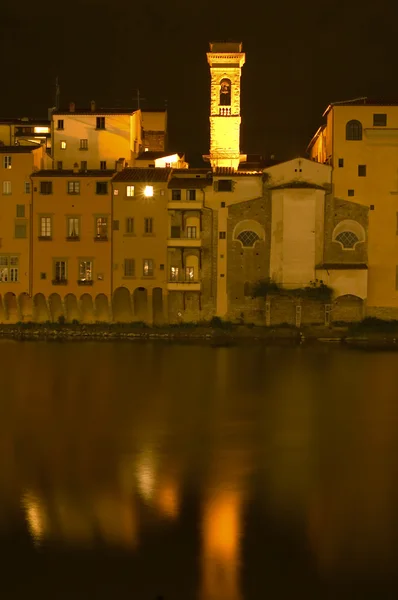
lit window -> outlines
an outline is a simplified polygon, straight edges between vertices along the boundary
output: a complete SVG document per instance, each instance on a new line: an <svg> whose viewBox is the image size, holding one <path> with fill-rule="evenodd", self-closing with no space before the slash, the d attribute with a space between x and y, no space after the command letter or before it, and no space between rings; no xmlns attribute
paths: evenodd
<svg viewBox="0 0 398 600"><path fill-rule="evenodd" d="M3 181L2 190L3 195L11 195L12 191L11 181Z"/></svg>
<svg viewBox="0 0 398 600"><path fill-rule="evenodd" d="M144 193L145 197L153 197L154 193L154 191L153 186L146 186L144 190Z"/></svg>
<svg viewBox="0 0 398 600"><path fill-rule="evenodd" d="M80 193L80 182L78 181L68 181L68 194L75 195L81 194Z"/></svg>
<svg viewBox="0 0 398 600"><path fill-rule="evenodd" d="M143 262L143 276L153 276L154 269L153 266L153 260L151 259L144 259Z"/></svg>
<svg viewBox="0 0 398 600"><path fill-rule="evenodd" d="M96 237L99 239L107 239L108 231L108 221L107 217L97 217L96 220Z"/></svg>
<svg viewBox="0 0 398 600"><path fill-rule="evenodd" d="M40 220L40 226L39 237L44 238L51 238L52 234L52 224L51 217L45 216L47 217L41 217Z"/></svg>
<svg viewBox="0 0 398 600"><path fill-rule="evenodd" d="M49 127L44 127L36 126L38 127L34 127L34 133L49 133Z"/></svg>
<svg viewBox="0 0 398 600"><path fill-rule="evenodd" d="M68 230L67 232L68 238L76 239L79 238L80 232L80 225L79 218L77 217L68 217L67 222Z"/></svg>
<svg viewBox="0 0 398 600"><path fill-rule="evenodd" d="M240 241L244 247L253 247L256 242L260 239L258 235L253 231L252 231L247 230L240 233L237 238Z"/></svg>
<svg viewBox="0 0 398 600"><path fill-rule="evenodd" d="M19 262L19 258L15 256L4 255L0 255L0 282L17 282L19 279L19 268L18 270Z"/></svg>
<svg viewBox="0 0 398 600"><path fill-rule="evenodd" d="M63 150L66 149L67 146L66 141L62 140L61 140L60 144L60 148Z"/></svg>
<svg viewBox="0 0 398 600"><path fill-rule="evenodd" d="M149 148L147 147L145 147L144 151L147 152L149 151Z"/></svg>
<svg viewBox="0 0 398 600"><path fill-rule="evenodd" d="M24 185L24 193L29 194L30 194L31 190L31 186L30 182L25 182Z"/></svg>
<svg viewBox="0 0 398 600"><path fill-rule="evenodd" d="M170 269L170 280L173 281L178 281L179 271L179 267L175 266L171 266Z"/></svg>
<svg viewBox="0 0 398 600"><path fill-rule="evenodd" d="M134 259L130 258L126 258L125 260L124 258L124 277L134 277L135 273L135 263Z"/></svg>
<svg viewBox="0 0 398 600"><path fill-rule="evenodd" d="M189 282L190 281L194 281L194 267L186 267L185 272L185 280Z"/></svg>
<svg viewBox="0 0 398 600"><path fill-rule="evenodd" d="M196 238L196 226L188 226L187 229L187 238L197 239Z"/></svg>
<svg viewBox="0 0 398 600"><path fill-rule="evenodd" d="M354 233L350 231L344 231L337 235L335 239L335 240L341 243L343 247L349 249L353 249L355 245L359 240L358 236Z"/></svg>
<svg viewBox="0 0 398 600"><path fill-rule="evenodd" d="M12 167L12 157L7 155L3 157L3 167L7 169L11 169Z"/></svg>
<svg viewBox="0 0 398 600"><path fill-rule="evenodd" d="M79 263L79 281L84 282L91 282L92 280L92 268L93 264L91 260L81 260Z"/></svg>
<svg viewBox="0 0 398 600"><path fill-rule="evenodd" d="M134 185L127 185L126 188L126 193L127 197L133 197L135 194L135 189Z"/></svg>

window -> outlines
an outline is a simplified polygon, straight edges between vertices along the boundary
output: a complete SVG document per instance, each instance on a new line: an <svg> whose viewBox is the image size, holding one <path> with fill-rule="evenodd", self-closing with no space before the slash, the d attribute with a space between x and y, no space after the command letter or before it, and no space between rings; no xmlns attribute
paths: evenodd
<svg viewBox="0 0 398 600"><path fill-rule="evenodd" d="M81 171L87 171L87 161L81 161Z"/></svg>
<svg viewBox="0 0 398 600"><path fill-rule="evenodd" d="M59 119L57 122L57 129L59 130L63 130L64 128L64 121L63 119Z"/></svg>
<svg viewBox="0 0 398 600"><path fill-rule="evenodd" d="M97 217L95 222L96 228L96 237L100 239L107 239L108 233L108 221L107 217Z"/></svg>
<svg viewBox="0 0 398 600"><path fill-rule="evenodd" d="M127 217L126 220L126 228L125 232L128 234L133 234L134 232L134 218L132 217Z"/></svg>
<svg viewBox="0 0 398 600"><path fill-rule="evenodd" d="M22 223L16 223L15 226L14 237L22 239L27 237L27 227L26 223L20 224Z"/></svg>
<svg viewBox="0 0 398 600"><path fill-rule="evenodd" d="M197 239L196 238L196 230L197 230L196 226L188 226L186 230L187 232L187 238Z"/></svg>
<svg viewBox="0 0 398 600"><path fill-rule="evenodd" d="M190 201L195 201L196 199L196 190L194 189L188 189L187 192L187 200Z"/></svg>
<svg viewBox="0 0 398 600"><path fill-rule="evenodd" d="M29 194L30 194L31 190L31 186L30 182L24 182L24 193Z"/></svg>
<svg viewBox="0 0 398 600"><path fill-rule="evenodd" d="M253 247L256 242L260 239L258 235L253 231L246 230L246 231L241 232L237 237L237 239L241 242L244 247Z"/></svg>
<svg viewBox="0 0 398 600"><path fill-rule="evenodd" d="M56 260L54 263L54 281L58 283L61 282L66 282L67 278L67 264L65 260Z"/></svg>
<svg viewBox="0 0 398 600"><path fill-rule="evenodd" d="M44 181L40 182L40 194L45 195L53 194L52 193L52 182L50 181Z"/></svg>
<svg viewBox="0 0 398 600"><path fill-rule="evenodd" d="M373 114L373 126L376 127L383 127L387 126L387 114Z"/></svg>
<svg viewBox="0 0 398 600"><path fill-rule="evenodd" d="M43 216L45 217L40 217L40 224L39 237L42 238L47 238L51 239L52 235L52 221L51 217L47 216Z"/></svg>
<svg viewBox="0 0 398 600"><path fill-rule="evenodd" d="M144 221L144 230L145 234L152 234L153 232L153 218L145 218Z"/></svg>
<svg viewBox="0 0 398 600"><path fill-rule="evenodd" d="M226 203L225 202L221 202L221 208L225 208L226 207Z"/></svg>
<svg viewBox="0 0 398 600"><path fill-rule="evenodd" d="M230 106L231 104L231 82L229 79L225 78L221 80L220 85L220 90L219 105L224 106Z"/></svg>
<svg viewBox="0 0 398 600"><path fill-rule="evenodd" d="M105 117L101 116L103 117L97 117L96 120L96 129L101 129L101 130L105 129Z"/></svg>
<svg viewBox="0 0 398 600"><path fill-rule="evenodd" d="M45 272L40 272L40 278L41 280L45 280L47 276Z"/></svg>
<svg viewBox="0 0 398 600"><path fill-rule="evenodd" d="M180 201L181 199L181 190L179 189L173 189L172 192L172 200L175 201Z"/></svg>
<svg viewBox="0 0 398 600"><path fill-rule="evenodd" d="M134 277L135 275L135 260L131 258L127 258L125 259L124 260L124 277Z"/></svg>
<svg viewBox="0 0 398 600"><path fill-rule="evenodd" d="M185 280L188 281L194 281L194 267L193 267L190 266L185 268Z"/></svg>
<svg viewBox="0 0 398 600"><path fill-rule="evenodd" d="M119 231L119 229L120 221L118 220L113 220L112 226L112 230L115 231Z"/></svg>
<svg viewBox="0 0 398 600"><path fill-rule="evenodd" d="M3 157L3 167L6 169L11 169L12 167L12 157L8 155L7 155Z"/></svg>
<svg viewBox="0 0 398 600"><path fill-rule="evenodd" d="M106 182L96 182L96 194L99 195L106 195L108 192L108 183Z"/></svg>
<svg viewBox="0 0 398 600"><path fill-rule="evenodd" d="M170 269L170 280L173 281L178 281L179 271L179 267L177 266L171 266Z"/></svg>
<svg viewBox="0 0 398 600"><path fill-rule="evenodd" d="M79 281L82 282L92 282L93 266L93 264L91 260L80 260L79 263Z"/></svg>
<svg viewBox="0 0 398 600"><path fill-rule="evenodd" d="M339 242L343 245L343 248L352 249L353 249L355 245L359 240L358 236L354 233L350 231L344 231L342 232L336 236L335 240Z"/></svg>
<svg viewBox="0 0 398 600"><path fill-rule="evenodd" d="M365 177L366 175L366 165L358 165L358 176L361 177Z"/></svg>
<svg viewBox="0 0 398 600"><path fill-rule="evenodd" d="M3 181L2 191L3 195L11 195L12 191L11 185L11 181Z"/></svg>
<svg viewBox="0 0 398 600"><path fill-rule="evenodd" d="M181 227L178 225L172 225L171 228L171 236L169 236L173 239L182 237L181 236Z"/></svg>
<svg viewBox="0 0 398 600"><path fill-rule="evenodd" d="M218 183L218 188L217 188L219 192L231 192L232 190L232 180L220 180L216 183Z"/></svg>
<svg viewBox="0 0 398 600"><path fill-rule="evenodd" d="M18 256L0 255L0 282L17 282L19 279L19 260Z"/></svg>
<svg viewBox="0 0 398 600"><path fill-rule="evenodd" d="M20 205L19 203L16 207L16 217L19 218L24 218L25 216L25 205Z"/></svg>
<svg viewBox="0 0 398 600"><path fill-rule="evenodd" d="M355 120L350 120L346 125L346 140L357 141L363 140L362 139L362 125L359 121Z"/></svg>
<svg viewBox="0 0 398 600"><path fill-rule="evenodd" d="M127 197L134 197L135 193L135 189L134 185L127 185L126 188L126 193Z"/></svg>
<svg viewBox="0 0 398 600"><path fill-rule="evenodd" d="M80 194L80 181L68 181L67 188L68 194L72 195L76 195Z"/></svg>
<svg viewBox="0 0 398 600"><path fill-rule="evenodd" d="M354 196L354 191L353 189L349 189L348 192L348 196Z"/></svg>
<svg viewBox="0 0 398 600"><path fill-rule="evenodd" d="M153 186L146 186L144 190L144 196L147 197L153 197L154 193L154 189Z"/></svg>
<svg viewBox="0 0 398 600"><path fill-rule="evenodd" d="M63 168L63 162L61 161L57 161L57 168L58 170L62 170Z"/></svg>
<svg viewBox="0 0 398 600"><path fill-rule="evenodd" d="M106 170L107 166L106 168L106 161L100 161L100 170Z"/></svg>
<svg viewBox="0 0 398 600"><path fill-rule="evenodd" d="M67 220L67 236L70 240L70 238L74 239L78 239L80 235L80 221L79 217L68 217Z"/></svg>
<svg viewBox="0 0 398 600"><path fill-rule="evenodd" d="M338 161L338 167L340 168L344 167L344 160L343 158L339 158Z"/></svg>
<svg viewBox="0 0 398 600"><path fill-rule="evenodd" d="M62 140L60 142L60 148L61 150L65 150L67 146L67 145L66 141Z"/></svg>
<svg viewBox="0 0 398 600"><path fill-rule="evenodd" d="M226 232L222 231L220 231L219 234L219 239L226 239Z"/></svg>
<svg viewBox="0 0 398 600"><path fill-rule="evenodd" d="M88 150L88 139L80 139L80 150Z"/></svg>
<svg viewBox="0 0 398 600"><path fill-rule="evenodd" d="M153 264L153 260L151 259L144 259L143 262L143 276L153 276L154 271Z"/></svg>

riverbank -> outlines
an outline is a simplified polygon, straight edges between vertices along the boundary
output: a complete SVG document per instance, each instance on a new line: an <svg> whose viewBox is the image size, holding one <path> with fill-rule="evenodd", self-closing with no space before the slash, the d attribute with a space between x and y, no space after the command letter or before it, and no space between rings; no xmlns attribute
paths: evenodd
<svg viewBox="0 0 398 600"><path fill-rule="evenodd" d="M374 321L348 325L326 327L317 325L298 328L286 324L275 327L240 325L219 320L212 324L186 324L151 327L141 323L111 324L102 323L88 324L44 323L40 324L28 323L4 324L0 325L0 338L18 341L128 341L155 340L187 342L203 342L216 346L223 346L259 342L266 344L308 345L315 343L339 343L349 347L368 350L398 350L398 323Z"/></svg>

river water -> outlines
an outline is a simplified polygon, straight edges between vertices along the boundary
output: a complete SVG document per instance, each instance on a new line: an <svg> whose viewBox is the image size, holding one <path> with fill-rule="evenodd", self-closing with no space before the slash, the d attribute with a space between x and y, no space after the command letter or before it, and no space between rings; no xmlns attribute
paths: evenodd
<svg viewBox="0 0 398 600"><path fill-rule="evenodd" d="M0 400L0 484L1 598L100 599L127 598L135 600L227 600L368 598L374 600L397 597L396 573L398 549L398 353L361 352L326 346L307 348L267 348L260 346L223 348L162 343L80 343L0 342L1 387Z"/></svg>

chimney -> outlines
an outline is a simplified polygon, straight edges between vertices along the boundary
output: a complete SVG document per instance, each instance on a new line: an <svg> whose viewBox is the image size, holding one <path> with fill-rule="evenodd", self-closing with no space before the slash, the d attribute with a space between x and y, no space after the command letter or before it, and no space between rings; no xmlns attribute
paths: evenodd
<svg viewBox="0 0 398 600"><path fill-rule="evenodd" d="M94 100L93 99L90 103L91 112L95 112L96 110L96 104Z"/></svg>
<svg viewBox="0 0 398 600"><path fill-rule="evenodd" d="M79 167L78 163L74 163L73 168L73 173L79 173Z"/></svg>
<svg viewBox="0 0 398 600"><path fill-rule="evenodd" d="M123 170L124 166L124 158L119 158L116 162L116 170L119 172Z"/></svg>
<svg viewBox="0 0 398 600"><path fill-rule="evenodd" d="M69 107L69 109L70 113L74 113L75 111L75 104L74 102L70 102Z"/></svg>

